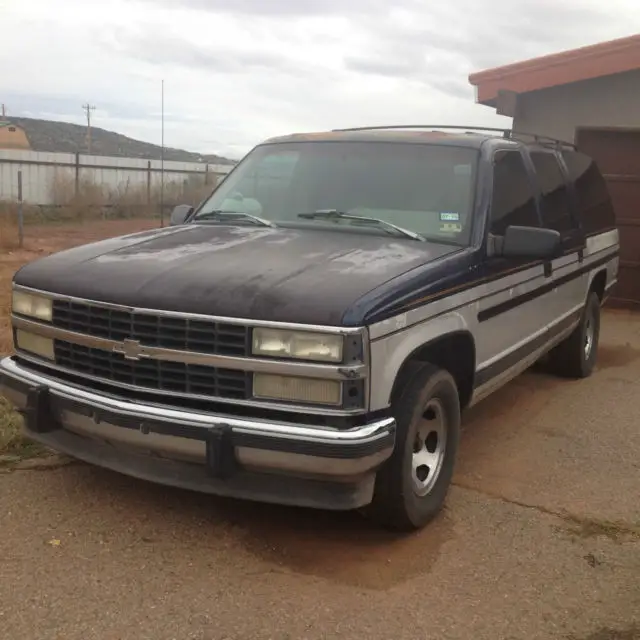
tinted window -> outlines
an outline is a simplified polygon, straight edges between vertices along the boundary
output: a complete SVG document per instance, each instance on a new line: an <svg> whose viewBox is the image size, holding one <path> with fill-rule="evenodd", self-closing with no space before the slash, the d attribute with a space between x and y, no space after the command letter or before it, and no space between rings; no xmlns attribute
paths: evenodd
<svg viewBox="0 0 640 640"><path fill-rule="evenodd" d="M299 214L333 209L354 215L378 218L435 239L466 245L470 236L478 150L447 145L386 142L314 141L262 145L253 150L214 192L198 213L204 220L208 210L242 211L266 218L284 226L330 226L335 229L357 228L354 222L298 218ZM363 233L385 233L384 228L359 225Z"/></svg>
<svg viewBox="0 0 640 640"><path fill-rule="evenodd" d="M535 168L541 192L541 210L543 225L563 233L571 230L576 226L573 220L570 209L571 205L566 183L557 158L554 153L533 151L530 155Z"/></svg>
<svg viewBox="0 0 640 640"><path fill-rule="evenodd" d="M589 157L584 154L573 151L565 151L563 155L568 171L570 180L574 185L579 210L584 230L587 235L600 232L615 227L615 216L606 182L595 162Z"/></svg>
<svg viewBox="0 0 640 640"><path fill-rule="evenodd" d="M495 154L491 215L490 232L496 235L503 235L507 227L511 225L528 226L539 226L538 216L533 189L530 182L522 156L518 151L501 151Z"/></svg>

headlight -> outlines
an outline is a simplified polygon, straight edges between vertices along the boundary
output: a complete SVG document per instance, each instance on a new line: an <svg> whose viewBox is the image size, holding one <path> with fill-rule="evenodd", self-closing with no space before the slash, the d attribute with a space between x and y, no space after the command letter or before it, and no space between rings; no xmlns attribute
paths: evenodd
<svg viewBox="0 0 640 640"><path fill-rule="evenodd" d="M336 381L255 373L253 380L253 397L285 401L331 405L340 405L342 401L342 390L341 383Z"/></svg>
<svg viewBox="0 0 640 640"><path fill-rule="evenodd" d="M253 343L252 354L257 355L290 358L313 361L336 362L341 362L343 357L343 346L344 340L341 335L320 333L291 331L260 328L254 328L253 333Z"/></svg>
<svg viewBox="0 0 640 640"><path fill-rule="evenodd" d="M54 343L52 339L46 337L21 330L16 330L16 345L18 349L26 351L50 360L55 360Z"/></svg>
<svg viewBox="0 0 640 640"><path fill-rule="evenodd" d="M52 322L52 303L51 299L40 296L27 293L20 291L14 291L12 298L12 309L14 313L32 317L48 322Z"/></svg>

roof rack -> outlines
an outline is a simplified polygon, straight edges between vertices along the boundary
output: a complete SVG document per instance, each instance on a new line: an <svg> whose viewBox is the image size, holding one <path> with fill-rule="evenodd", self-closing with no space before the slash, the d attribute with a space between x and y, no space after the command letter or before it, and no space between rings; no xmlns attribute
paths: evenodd
<svg viewBox="0 0 640 640"><path fill-rule="evenodd" d="M410 125L370 126L349 128L337 129L332 130L335 132L350 132L376 130L390 130L413 129L451 129L471 132L480 131L501 132L506 139L508 137L509 129L489 127L466 126L454 125L428 125Z"/></svg>
<svg viewBox="0 0 640 640"><path fill-rule="evenodd" d="M547 144L558 147L569 147L577 151L577 145L574 143L551 137L533 133L511 130L509 137L511 139L517 139L518 136L529 136L533 138L534 142L543 145Z"/></svg>
<svg viewBox="0 0 640 640"><path fill-rule="evenodd" d="M333 132L349 132L381 130L424 129L432 130L445 129L461 131L465 133L488 132L501 134L503 138L513 140L518 140L518 136L527 136L532 137L534 142L543 145L551 145L559 147L567 146L577 150L577 146L573 143L537 134L512 130L508 128L503 128L476 126L446 125L379 125L377 126L369 126L337 129L333 129Z"/></svg>

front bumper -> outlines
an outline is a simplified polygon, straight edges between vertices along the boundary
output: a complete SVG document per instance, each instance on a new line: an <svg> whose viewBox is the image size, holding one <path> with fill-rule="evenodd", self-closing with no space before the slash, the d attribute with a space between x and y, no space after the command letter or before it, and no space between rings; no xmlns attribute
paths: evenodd
<svg viewBox="0 0 640 640"><path fill-rule="evenodd" d="M336 509L357 508L371 502L376 469L392 454L395 440L395 419L387 418L348 430L300 425L294 423L257 420L179 409L157 404L142 404L72 385L31 370L10 357L0 361L0 392L25 416L25 432L31 438L53 449L91 463L146 480L209 493L286 504Z"/></svg>

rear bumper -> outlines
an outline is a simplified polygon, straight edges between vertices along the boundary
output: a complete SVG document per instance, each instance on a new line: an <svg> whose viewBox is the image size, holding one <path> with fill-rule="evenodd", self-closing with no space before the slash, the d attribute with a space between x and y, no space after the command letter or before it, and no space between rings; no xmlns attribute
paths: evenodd
<svg viewBox="0 0 640 640"><path fill-rule="evenodd" d="M217 494L279 503L337 509L357 508L371 501L376 469L392 454L395 440L395 419L386 418L349 430L306 426L293 423L257 420L179 409L161 405L139 403L81 388L31 370L10 358L0 361L0 393L9 399L25 417L25 431L28 436L56 450L91 463L154 482Z"/></svg>

